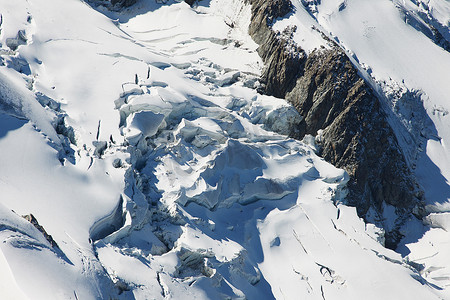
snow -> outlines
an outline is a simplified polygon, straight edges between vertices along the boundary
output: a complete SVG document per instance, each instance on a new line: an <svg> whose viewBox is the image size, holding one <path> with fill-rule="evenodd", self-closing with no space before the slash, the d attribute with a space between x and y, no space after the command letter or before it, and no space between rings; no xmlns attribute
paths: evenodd
<svg viewBox="0 0 450 300"><path fill-rule="evenodd" d="M362 296L359 291L365 291L364 299L378 299L382 298L391 299L401 298L405 296L404 287L386 284L389 282L406 282L413 273L407 274L401 264L394 267L387 262L379 262L379 256L384 254L385 250L375 241L370 239L364 232L364 227L355 228L341 223L342 218L346 219L347 211L343 209L340 218L336 219L337 208L330 203L320 207L313 202L317 199L300 196L295 206L285 211L273 210L259 226L265 259L261 267L262 272L269 275L265 278L277 286L280 290L274 290L274 297L279 298L296 298L300 292L314 299L320 299L322 294L325 298L338 299L356 299ZM410 292L417 299L427 299L434 296L420 286L415 286ZM280 245L276 246L269 245L277 237ZM315 184L311 187L306 186L301 188L314 189L318 188ZM400 257L395 257L396 261L400 262ZM376 292L372 289L377 286ZM360 242L364 245L362 250ZM298 287L293 290L292 286Z"/></svg>
<svg viewBox="0 0 450 300"><path fill-rule="evenodd" d="M0 66L0 236L1 298L58 299L97 299L102 298L135 299L202 299L233 298L239 299L312 298L378 299L383 298L436 299L444 294L425 281L438 285L447 269L438 272L428 264L443 266L446 242L435 242L441 254L427 258L428 273L421 273L407 263L419 261L435 248L422 245L442 237L449 238L442 231L448 227L448 214L430 215L431 228L419 243L407 245L411 252L406 258L380 245L383 233L357 217L355 209L342 205L348 175L316 156L313 137L307 137L308 144L290 139L285 135L303 118L283 100L258 94L256 88L263 63L256 52L257 46L247 34L251 10L243 1L208 0L193 8L182 2L168 1L165 5L143 0L123 13L112 12L101 6L89 6L84 1L19 0L0 4L2 16L0 42L4 66ZM380 49L368 49L381 41L381 34L396 39L398 34L421 46L425 61L409 67L416 54L400 55L407 45L393 44L392 53L401 53L388 62L411 77L405 79L401 73L392 73L394 80L404 80L412 90L427 77L427 84L419 86L428 95L430 103L447 107L446 101L435 98L446 93L445 78L447 54L401 22L386 1L375 4L388 17L385 25L376 13L366 16L356 13L367 8L369 1L349 2L345 9L322 22L322 13L335 8L324 0L316 22L296 1L297 13L273 24L278 31L291 24L299 27L293 39L309 52L325 44L318 30L330 29L363 62L370 66L375 80L381 80L387 67L379 58ZM432 118L442 140L428 143L427 154L446 177L446 118L441 115ZM381 28L368 44L359 44L357 28L366 18ZM32 213L60 248L52 247L39 231L21 216ZM8 47L7 39L19 38L19 29L27 36L15 50ZM432 75L415 74L423 66L436 68ZM392 33L391 25L400 30ZM61 126L54 121L64 119Z"/></svg>

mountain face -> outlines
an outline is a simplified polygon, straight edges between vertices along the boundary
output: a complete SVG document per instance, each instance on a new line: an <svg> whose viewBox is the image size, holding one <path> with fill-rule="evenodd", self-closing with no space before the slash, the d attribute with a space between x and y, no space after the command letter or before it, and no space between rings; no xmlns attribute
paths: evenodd
<svg viewBox="0 0 450 300"><path fill-rule="evenodd" d="M283 0L139 1L19 0L0 4L0 240L0 298L13 299L445 299L450 297L449 280L450 169L449 74L449 4L445 1L349 0L295 1Z"/></svg>
<svg viewBox="0 0 450 300"><path fill-rule="evenodd" d="M399 230L405 219L422 210L421 193L408 167L399 144L375 93L359 74L348 58L338 45L329 39L330 49L317 49L307 55L304 50L292 42L292 36L297 29L289 26L285 32L276 34L269 26L275 19L285 16L294 9L290 1L253 1L252 6L252 20L249 33L260 46L259 53L266 66L262 75L263 91L268 94L284 98L294 106L303 118L297 130L290 135L301 140L307 133L316 137L320 129L320 155L334 165L347 171L351 178L348 184L349 194L346 199L347 203L356 207L360 216L365 217L370 211L381 217L383 213L383 205L391 205L397 210L398 218L394 227L390 228L382 221L378 224L386 230L386 246L395 249L401 237Z"/></svg>

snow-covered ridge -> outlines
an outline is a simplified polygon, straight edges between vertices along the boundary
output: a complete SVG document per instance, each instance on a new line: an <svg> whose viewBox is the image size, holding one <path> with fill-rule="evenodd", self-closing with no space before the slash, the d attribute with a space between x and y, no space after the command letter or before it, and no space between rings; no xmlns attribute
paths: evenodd
<svg viewBox="0 0 450 300"><path fill-rule="evenodd" d="M433 299L437 290L429 286L418 271L399 255L381 246L382 232L360 220L353 209L341 204L348 178L344 171L334 168L314 153L314 139L307 136L305 143L285 137L302 117L283 100L258 94L256 90L262 65L254 43L246 33L250 16L250 7L240 1L211 1L192 8L186 4L169 1L166 6L143 0L111 20L78 0L57 1L37 0L1 4L3 21L0 39L3 50L1 116L0 142L1 254L2 297L17 299L97 299L102 298L137 299L243 298L260 299L308 297L314 299L333 298L357 299L402 298ZM57 243L66 258L61 258L35 228L19 215L33 214ZM6 40L15 38L21 29L27 37L15 50ZM62 113L64 117L63 124L56 122Z"/></svg>

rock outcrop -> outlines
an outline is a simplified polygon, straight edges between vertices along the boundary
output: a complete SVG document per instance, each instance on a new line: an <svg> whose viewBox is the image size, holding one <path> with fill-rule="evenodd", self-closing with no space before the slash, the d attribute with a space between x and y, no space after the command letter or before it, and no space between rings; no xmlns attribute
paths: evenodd
<svg viewBox="0 0 450 300"><path fill-rule="evenodd" d="M32 213L28 215L25 215L22 217L32 224L35 228L39 230L45 238L50 244L53 248L60 250L59 247L51 235L49 235L43 227L42 227Z"/></svg>
<svg viewBox="0 0 450 300"><path fill-rule="evenodd" d="M271 30L273 20L287 15L292 8L290 0L247 0L252 6L252 16L249 33L259 46L258 52L265 63L265 67L261 79L263 84L262 91L268 94L283 98L292 103L303 117L299 130L291 135L296 138L301 138L306 134L317 136L321 149L321 155L336 166L345 169L349 174L347 204L355 206L360 216L383 227L386 232L386 246L394 249L402 237L398 229L411 214L419 215L422 210L422 195L406 162L404 156L379 100L369 85L361 78L349 59L341 49L330 41L330 49L317 49L308 55L299 47L292 42L291 35L297 28L289 28L281 33ZM383 214L386 205L391 205L395 208L396 220L394 226L385 225Z"/></svg>
<svg viewBox="0 0 450 300"><path fill-rule="evenodd" d="M192 6L195 2L195 0L185 0L186 3Z"/></svg>
<svg viewBox="0 0 450 300"><path fill-rule="evenodd" d="M252 19L249 28L249 33L253 39L259 46L258 53L265 63L265 67L261 79L264 84L263 92L278 97L283 98L287 92L294 87L297 76L293 74L300 74L303 67L304 60L306 59L306 54L301 48L294 45L292 39L289 38L291 33L288 31L282 33L274 32L269 25L276 19L284 16L292 10L292 5L290 1L284 0L263 1L257 0L247 0L252 6Z"/></svg>
<svg viewBox="0 0 450 300"><path fill-rule="evenodd" d="M136 0L110 0L112 5L117 5L121 7L128 7L136 3L138 1Z"/></svg>

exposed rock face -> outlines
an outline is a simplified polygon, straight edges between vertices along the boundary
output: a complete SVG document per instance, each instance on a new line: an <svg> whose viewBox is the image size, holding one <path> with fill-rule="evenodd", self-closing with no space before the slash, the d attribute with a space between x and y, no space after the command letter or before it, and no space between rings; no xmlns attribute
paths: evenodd
<svg viewBox="0 0 450 300"><path fill-rule="evenodd" d="M297 83L293 90L285 96L305 118L301 130L305 134L311 134L316 135L318 130L323 129L321 137L322 156L333 164L346 170L351 177L349 184L350 194L348 198L349 204L356 206L360 215L366 215L371 206L380 214L383 210L383 202L396 207L399 215L403 215L419 204L420 196L417 192L417 187L406 163L393 131L388 123L379 101L367 84L358 75L356 70L345 55L339 49L314 51L306 61L304 73L298 78Z"/></svg>
<svg viewBox="0 0 450 300"><path fill-rule="evenodd" d="M283 98L286 92L294 87L297 76L292 74L299 74L303 68L303 62L307 56L302 49L292 44L292 39L288 38L290 34L289 32L277 33L271 29L270 24L276 19L284 16L290 12L292 8L291 2L287 0L275 0L271 1L251 0L247 0L252 6L252 19L249 29L249 33L259 46L258 51L266 66L263 72L261 80L265 83L264 92L277 97Z"/></svg>
<svg viewBox="0 0 450 300"><path fill-rule="evenodd" d="M195 0L185 0L186 3L192 6L195 2Z"/></svg>
<svg viewBox="0 0 450 300"><path fill-rule="evenodd" d="M122 7L128 7L136 3L138 1L136 0L111 0L111 4L113 5L117 5L117 4Z"/></svg>
<svg viewBox="0 0 450 300"><path fill-rule="evenodd" d="M55 241L54 240L52 236L48 234L44 228L42 227L32 213L28 215L24 215L23 218L24 218L29 222L36 228L40 231L45 238L51 245L54 248L59 249L59 247Z"/></svg>
<svg viewBox="0 0 450 300"><path fill-rule="evenodd" d="M270 26L272 21L289 13L292 3L288 0L248 0L252 5L252 19L249 32L259 46L258 51L266 66L262 76L264 93L288 99L303 117L300 128L293 136L300 139L306 134L316 135L322 129L319 139L321 147L321 156L338 167L345 169L350 174L348 204L356 207L359 215L386 228L386 246L394 249L402 237L398 230L404 220L412 214L421 212L421 194L409 169L395 135L387 120L386 115L382 109L380 101L367 83L360 77L348 58L339 47L333 46L329 49L317 49L307 56L303 50L292 43L290 36L296 28L290 28L291 32L275 33ZM388 228L383 219L383 211L385 204L394 205L397 217L396 226Z"/></svg>

